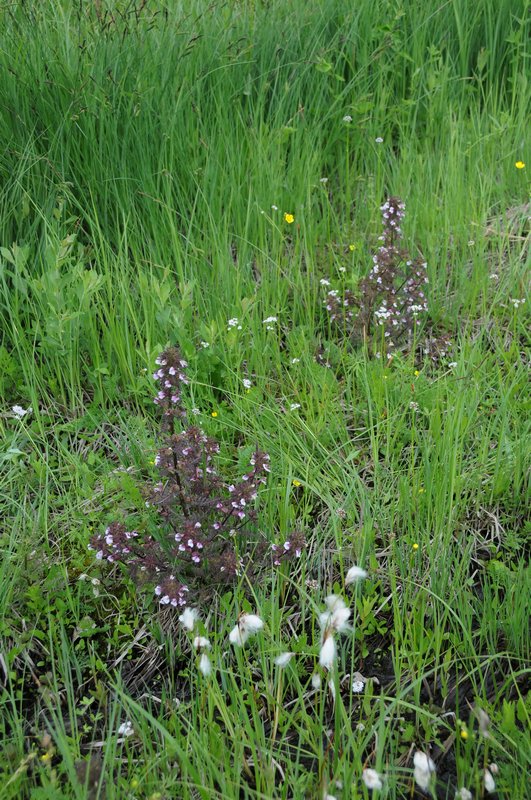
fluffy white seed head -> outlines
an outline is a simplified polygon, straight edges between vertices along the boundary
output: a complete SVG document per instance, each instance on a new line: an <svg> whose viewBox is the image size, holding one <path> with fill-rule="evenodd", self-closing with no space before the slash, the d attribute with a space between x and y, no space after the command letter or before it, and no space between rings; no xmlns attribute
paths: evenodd
<svg viewBox="0 0 531 800"><path fill-rule="evenodd" d="M382 777L376 770L369 768L363 769L362 779L366 787L370 790L380 790L383 788Z"/></svg>
<svg viewBox="0 0 531 800"><path fill-rule="evenodd" d="M492 774L489 769L485 769L484 774L484 785L486 793L491 793L495 791L495 782Z"/></svg>
<svg viewBox="0 0 531 800"><path fill-rule="evenodd" d="M241 629L238 623L231 631L229 635L229 640L232 644L236 646L243 647L248 637L248 633L241 630Z"/></svg>
<svg viewBox="0 0 531 800"><path fill-rule="evenodd" d="M118 731L117 730L118 735L128 737L134 735L134 729L132 723L128 720L119 726Z"/></svg>
<svg viewBox="0 0 531 800"><path fill-rule="evenodd" d="M367 577L367 572L362 568L354 564L348 571L345 578L345 587L352 583L359 581Z"/></svg>
<svg viewBox="0 0 531 800"><path fill-rule="evenodd" d="M202 636L196 636L193 641L193 647L197 650L201 649L210 648L211 646L209 641L206 637Z"/></svg>
<svg viewBox="0 0 531 800"><path fill-rule="evenodd" d="M281 668L285 668L288 664L291 659L294 655L294 652L284 652L275 658L275 665Z"/></svg>
<svg viewBox="0 0 531 800"><path fill-rule="evenodd" d="M200 657L199 664L199 669L202 674L207 677L211 674L212 670L212 666L209 658L207 654L203 652Z"/></svg>
<svg viewBox="0 0 531 800"><path fill-rule="evenodd" d="M332 635L328 635L328 636L323 643L320 651L319 662L322 667L329 670L331 669L335 661L336 655L336 648L334 639Z"/></svg>
<svg viewBox="0 0 531 800"><path fill-rule="evenodd" d="M251 635L255 634L263 628L264 624L263 620L258 615L244 613L240 615L237 624L228 636L231 643L237 646L243 646Z"/></svg>
<svg viewBox="0 0 531 800"><path fill-rule="evenodd" d="M319 673L315 673L312 675L311 682L312 688L317 691L321 688L322 682L321 677Z"/></svg>
<svg viewBox="0 0 531 800"><path fill-rule="evenodd" d="M428 788L432 776L435 772L435 765L431 758L422 751L416 751L414 755L414 777L415 781L420 788L424 790Z"/></svg>
<svg viewBox="0 0 531 800"><path fill-rule="evenodd" d="M191 608L186 607L183 611L183 613L179 616L179 620L185 629L192 631L199 616L197 609Z"/></svg>
<svg viewBox="0 0 531 800"><path fill-rule="evenodd" d="M340 596L334 595L329 595L325 600L328 611L321 613L319 617L321 629L324 637L330 629L338 633L344 632L349 629L348 620L351 613L350 609L346 607L345 601Z"/></svg>
<svg viewBox="0 0 531 800"><path fill-rule="evenodd" d="M239 619L239 623L240 627L245 628L250 636L260 631L263 628L264 624L263 620L259 616L252 614L242 614Z"/></svg>

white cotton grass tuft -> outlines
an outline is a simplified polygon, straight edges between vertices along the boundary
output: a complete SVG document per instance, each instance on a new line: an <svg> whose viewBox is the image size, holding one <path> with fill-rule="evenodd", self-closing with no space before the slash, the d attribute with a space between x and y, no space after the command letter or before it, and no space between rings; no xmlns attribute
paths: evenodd
<svg viewBox="0 0 531 800"><path fill-rule="evenodd" d="M229 640L233 645L243 647L247 641L249 637L260 631L264 627L264 622L258 615L244 613L239 616L236 626L231 631L229 635Z"/></svg>
<svg viewBox="0 0 531 800"><path fill-rule="evenodd" d="M367 571L357 565L353 565L348 571L345 578L345 586L347 586L358 581L367 578Z"/></svg>
<svg viewBox="0 0 531 800"><path fill-rule="evenodd" d="M320 677L319 673L316 672L312 674L311 681L312 688L317 691L321 688L322 682L321 675Z"/></svg>
<svg viewBox="0 0 531 800"><path fill-rule="evenodd" d="M199 670L206 678L210 675L212 671L212 667L210 659L207 653L203 652L200 657L199 662Z"/></svg>
<svg viewBox="0 0 531 800"><path fill-rule="evenodd" d="M194 630L195 624L199 617L199 613L197 609L191 608L186 607L183 612L178 618L184 628L190 631Z"/></svg>
<svg viewBox="0 0 531 800"><path fill-rule="evenodd" d="M193 641L193 646L195 650L204 649L209 649L211 646L209 641L206 637L202 636L196 636Z"/></svg>
<svg viewBox="0 0 531 800"><path fill-rule="evenodd" d="M324 638L326 631L332 629L334 632L341 633L349 629L348 619L351 613L344 600L339 595L330 595L325 598L325 604L328 610L320 614L319 619Z"/></svg>
<svg viewBox="0 0 531 800"><path fill-rule="evenodd" d="M328 670L332 669L336 656L336 647L333 635L329 634L322 644L319 657L319 662L322 667Z"/></svg>
<svg viewBox="0 0 531 800"><path fill-rule="evenodd" d="M362 779L366 787L371 791L376 790L381 790L383 787L382 775L381 775L375 770L371 768L364 768L362 775Z"/></svg>
<svg viewBox="0 0 531 800"><path fill-rule="evenodd" d="M287 666L294 654L293 652L283 652L275 658L274 662L276 666L280 668L284 668Z"/></svg>
<svg viewBox="0 0 531 800"><path fill-rule="evenodd" d="M134 733L134 729L132 723L127 719L125 722L120 725L117 732L119 736L123 736L128 737L132 736Z"/></svg>
<svg viewBox="0 0 531 800"><path fill-rule="evenodd" d="M431 758L428 755L421 751L416 751L413 758L414 768L414 780L421 789L426 790L429 786L432 777L435 773L435 765Z"/></svg>
<svg viewBox="0 0 531 800"><path fill-rule="evenodd" d="M492 773L489 769L484 769L484 785L486 793L491 793L495 791L496 784Z"/></svg>

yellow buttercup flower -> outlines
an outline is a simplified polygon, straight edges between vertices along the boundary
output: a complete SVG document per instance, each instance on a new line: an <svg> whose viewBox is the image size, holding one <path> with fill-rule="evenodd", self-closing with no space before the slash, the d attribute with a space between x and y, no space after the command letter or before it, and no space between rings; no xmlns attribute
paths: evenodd
<svg viewBox="0 0 531 800"><path fill-rule="evenodd" d="M294 215L290 213L286 212L284 215L284 219L286 223L291 224L294 222Z"/></svg>
<svg viewBox="0 0 531 800"><path fill-rule="evenodd" d="M419 544L417 543L415 543L412 545L412 549L415 551L417 551L419 548Z"/></svg>
<svg viewBox="0 0 531 800"><path fill-rule="evenodd" d="M464 728L463 728L460 733L461 739L465 741L467 740L469 735L467 730Z"/></svg>
<svg viewBox="0 0 531 800"><path fill-rule="evenodd" d="M215 418L218 416L218 412L217 411L213 411L212 413L211 411L211 416Z"/></svg>
<svg viewBox="0 0 531 800"><path fill-rule="evenodd" d="M415 370L414 373L414 374L417 378L420 374L420 371L419 370Z"/></svg>
<svg viewBox="0 0 531 800"><path fill-rule="evenodd" d="M357 249L357 245L353 243L349 244L349 250L352 252L356 250Z"/></svg>
<svg viewBox="0 0 531 800"><path fill-rule="evenodd" d="M515 163L515 167L518 169L524 169L526 165L525 164L523 161L518 161Z"/></svg>
<svg viewBox="0 0 531 800"><path fill-rule="evenodd" d="M302 485L300 481L295 479L292 481L292 485L295 487L300 487Z"/></svg>

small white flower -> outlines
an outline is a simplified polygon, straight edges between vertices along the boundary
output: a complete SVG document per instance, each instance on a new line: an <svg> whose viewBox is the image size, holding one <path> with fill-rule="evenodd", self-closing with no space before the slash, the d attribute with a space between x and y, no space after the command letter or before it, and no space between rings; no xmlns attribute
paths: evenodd
<svg viewBox="0 0 531 800"><path fill-rule="evenodd" d="M426 790L428 787L432 776L435 772L435 765L431 758L421 751L416 751L414 755L414 780L421 789Z"/></svg>
<svg viewBox="0 0 531 800"><path fill-rule="evenodd" d="M192 631L199 616L199 612L195 609L186 607L183 612L178 618L181 623L186 630Z"/></svg>
<svg viewBox="0 0 531 800"><path fill-rule="evenodd" d="M206 349L206 348L210 347L210 343L209 343L205 341L201 341L200 343L202 348Z"/></svg>
<svg viewBox="0 0 531 800"><path fill-rule="evenodd" d="M250 379L245 378L242 381L244 388L249 389L252 387L252 383Z"/></svg>
<svg viewBox="0 0 531 800"><path fill-rule="evenodd" d="M350 115L345 115L343 118L343 122L347 123L347 124L352 122L352 116Z"/></svg>
<svg viewBox="0 0 531 800"><path fill-rule="evenodd" d="M487 793L491 793L495 791L495 782L492 774L489 769L485 769L484 774L484 786Z"/></svg>
<svg viewBox="0 0 531 800"><path fill-rule="evenodd" d="M515 309L518 309L520 305L524 304L525 302L525 298L520 299L514 298L510 298L510 301L513 305Z"/></svg>
<svg viewBox="0 0 531 800"><path fill-rule="evenodd" d="M337 800L335 796L331 795L332 794L325 793L323 800Z"/></svg>
<svg viewBox="0 0 531 800"><path fill-rule="evenodd" d="M328 182L328 178L327 177L323 177L321 178L320 179L320 183L325 184Z"/></svg>
<svg viewBox="0 0 531 800"><path fill-rule="evenodd" d="M228 320L228 327L230 328L238 326L239 321L238 318L232 318Z"/></svg>
<svg viewBox="0 0 531 800"><path fill-rule="evenodd" d="M12 411L15 417L19 419L23 419L26 415L32 412L32 408L25 409L18 405L16 405L12 407Z"/></svg>
<svg viewBox="0 0 531 800"><path fill-rule="evenodd" d="M351 686L353 694L354 693L362 693L364 690L365 685L363 681L359 680L356 680L352 682L352 686Z"/></svg>
<svg viewBox="0 0 531 800"><path fill-rule="evenodd" d="M331 285L329 280L327 279L322 278L321 280L320 278L320 284L323 286L329 286Z"/></svg>
<svg viewBox="0 0 531 800"><path fill-rule="evenodd" d="M410 410L417 412L419 409L419 405L417 402L413 401L411 401L409 405Z"/></svg>
<svg viewBox="0 0 531 800"><path fill-rule="evenodd" d="M475 245L475 240L472 239L468 241L468 246L471 247Z"/></svg>
<svg viewBox="0 0 531 800"><path fill-rule="evenodd" d="M452 369L456 367L457 367L457 362L449 362L448 367Z"/></svg>
<svg viewBox="0 0 531 800"><path fill-rule="evenodd" d="M494 273L492 273L489 275L489 279L497 281L499 278L498 274Z"/></svg>
<svg viewBox="0 0 531 800"><path fill-rule="evenodd" d="M285 652L277 656L274 661L275 665L281 668L285 668L288 664L291 659L294 655L294 652Z"/></svg>
<svg viewBox="0 0 531 800"><path fill-rule="evenodd" d="M292 364L295 364L300 363L300 358L293 358L291 361Z"/></svg>
<svg viewBox="0 0 531 800"><path fill-rule="evenodd" d="M363 769L362 779L366 786L370 790L380 790L383 788L382 777L376 770L369 768Z"/></svg>
<svg viewBox="0 0 531 800"><path fill-rule="evenodd" d="M212 667L211 662L207 654L203 652L200 657L199 664L199 669L202 674L206 677L210 675L212 671Z"/></svg>
<svg viewBox="0 0 531 800"><path fill-rule="evenodd" d="M376 137L375 140L376 143L383 143L383 138L381 137Z"/></svg>
<svg viewBox="0 0 531 800"><path fill-rule="evenodd" d="M499 771L498 765L495 763L491 763L489 766L490 771L492 774L493 775L497 775Z"/></svg>
<svg viewBox="0 0 531 800"><path fill-rule="evenodd" d="M313 673L312 677L311 678L311 684L313 689L317 691L321 688L322 681L321 680L321 676L317 673Z"/></svg>
<svg viewBox="0 0 531 800"><path fill-rule="evenodd" d="M457 791L455 795L456 800L472 800L472 794L467 788L463 787Z"/></svg>
<svg viewBox="0 0 531 800"><path fill-rule="evenodd" d="M119 727L117 732L119 736L123 736L128 737L134 734L134 729L132 724L128 719L126 722L122 723Z"/></svg>
<svg viewBox="0 0 531 800"><path fill-rule="evenodd" d="M293 411L298 409L302 406L298 403L291 403L290 406L290 410Z"/></svg>
<svg viewBox="0 0 531 800"><path fill-rule="evenodd" d="M263 628L264 623L258 615L244 613L240 615L238 622L229 635L229 639L231 643L237 646L243 646L251 635L255 634Z"/></svg>
<svg viewBox="0 0 531 800"><path fill-rule="evenodd" d="M275 204L271 205L271 208L273 211L277 211L278 209L278 208Z"/></svg>
<svg viewBox="0 0 531 800"><path fill-rule="evenodd" d="M336 648L334 639L332 635L328 635L323 644L320 651L319 662L322 667L329 670L332 668L336 657Z"/></svg>
<svg viewBox="0 0 531 800"><path fill-rule="evenodd" d="M278 318L275 316L269 316L263 320L263 324L270 324L276 322L277 322Z"/></svg>
<svg viewBox="0 0 531 800"><path fill-rule="evenodd" d="M367 578L367 572L362 568L354 564L348 571L345 578L345 586L363 579Z"/></svg>

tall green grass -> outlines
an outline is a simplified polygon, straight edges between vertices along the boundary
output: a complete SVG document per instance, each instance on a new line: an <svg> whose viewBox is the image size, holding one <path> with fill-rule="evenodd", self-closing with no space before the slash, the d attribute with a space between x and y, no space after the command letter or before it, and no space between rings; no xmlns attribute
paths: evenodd
<svg viewBox="0 0 531 800"><path fill-rule="evenodd" d="M52 2L8 4L0 12L0 393L0 511L2 518L0 585L1 798L277 798L368 797L360 776L367 765L387 774L382 797L411 797L412 750L430 748L440 772L435 796L452 798L462 785L482 797L482 769L495 760L499 797L524 798L527 788L529 700L524 691L529 651L525 513L528 449L525 303L528 264L528 170L514 167L528 158L528 4L522 0L455 0L438 4L328 0L305 2ZM273 471L260 503L259 530L271 541L301 527L309 540L303 560L289 572L264 573L262 582L217 594L202 615L211 637L215 680L200 677L190 643L173 619L157 612L148 593L96 566L86 548L90 535L121 513L141 519L145 504L137 486L154 475L156 430L151 373L156 355L170 342L179 344L191 364L190 403L207 432L220 439L229 471L234 444L258 445L271 453ZM431 330L452 337L451 349L439 363L405 354L384 364L338 338L325 313L320 278L350 289L367 273L380 230L379 205L389 193L405 199L407 246L428 260ZM320 649L316 614L354 561L365 566L370 577L349 596L355 631L340 641L335 700L309 681ZM259 611L266 631L241 652L232 653L226 637L241 609ZM361 697L349 691L347 677L358 671L370 679ZM492 719L488 739L479 732L474 703ZM283 649L297 653L283 672L272 661ZM10 410L15 403L34 410L20 422ZM131 738L116 733L127 718L136 730ZM331 368L315 362L320 345ZM272 331L262 321L277 315ZM243 329L227 327L236 316Z"/></svg>

